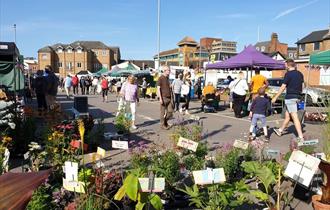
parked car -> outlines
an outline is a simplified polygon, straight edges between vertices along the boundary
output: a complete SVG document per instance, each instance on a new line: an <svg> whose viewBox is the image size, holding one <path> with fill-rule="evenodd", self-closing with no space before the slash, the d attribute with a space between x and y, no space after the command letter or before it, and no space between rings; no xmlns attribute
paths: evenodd
<svg viewBox="0 0 330 210"><path fill-rule="evenodd" d="M229 87L229 82L230 84L229 80L225 79L218 79L216 86L217 90L221 90L226 89Z"/></svg>
<svg viewBox="0 0 330 210"><path fill-rule="evenodd" d="M307 105L311 105L322 102L325 103L327 103L330 98L330 92L326 90L321 88L312 87L306 88L306 86L303 90L303 94L304 96L307 92L307 99L306 101ZM269 86L268 88L273 92L277 92L282 84L283 82L283 78L271 78L269 79L268 80Z"/></svg>

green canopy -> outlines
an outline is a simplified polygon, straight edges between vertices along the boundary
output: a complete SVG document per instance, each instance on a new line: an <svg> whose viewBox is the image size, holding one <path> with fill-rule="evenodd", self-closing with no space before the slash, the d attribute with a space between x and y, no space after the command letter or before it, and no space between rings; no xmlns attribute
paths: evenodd
<svg viewBox="0 0 330 210"><path fill-rule="evenodd" d="M106 68L104 67L102 68L98 71L93 74L99 76L109 73L108 72L110 71Z"/></svg>
<svg viewBox="0 0 330 210"><path fill-rule="evenodd" d="M330 65L330 50L326 50L328 51L324 51L311 55L310 58L310 64L321 65Z"/></svg>
<svg viewBox="0 0 330 210"><path fill-rule="evenodd" d="M11 91L19 91L24 89L24 75L22 71L19 66L17 66L12 62L0 61L0 86L4 86L6 87Z"/></svg>

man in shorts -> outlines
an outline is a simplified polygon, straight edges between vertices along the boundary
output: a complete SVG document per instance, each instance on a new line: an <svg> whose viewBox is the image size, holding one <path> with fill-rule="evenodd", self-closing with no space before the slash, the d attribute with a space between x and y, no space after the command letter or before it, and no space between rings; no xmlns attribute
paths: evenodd
<svg viewBox="0 0 330 210"><path fill-rule="evenodd" d="M285 103L286 109L285 118L281 127L277 129L275 127L274 131L278 136L282 136L283 131L288 125L290 121L290 116L292 119L298 135L297 141L304 141L302 130L301 123L298 117L298 113L297 104L300 99L302 93L304 80L303 74L299 71L296 68L294 60L288 59L286 62L287 70L288 70L284 77L283 83L278 92L272 100L272 103L275 103L277 99L282 93L286 89Z"/></svg>

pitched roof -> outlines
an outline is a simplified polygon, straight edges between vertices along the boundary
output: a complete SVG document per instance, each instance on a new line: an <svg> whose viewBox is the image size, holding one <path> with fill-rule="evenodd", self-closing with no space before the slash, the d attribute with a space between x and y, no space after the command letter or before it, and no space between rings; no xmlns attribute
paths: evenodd
<svg viewBox="0 0 330 210"><path fill-rule="evenodd" d="M176 44L179 46L185 44L190 44L197 45L198 43L191 37L188 36L184 37L181 41Z"/></svg>
<svg viewBox="0 0 330 210"><path fill-rule="evenodd" d="M87 49L89 50L94 49L110 49L109 47L102 42L98 41L76 41L72 43L72 45L76 45L79 44L83 46Z"/></svg>
<svg viewBox="0 0 330 210"><path fill-rule="evenodd" d="M175 54L178 53L178 48L173 49L160 52L160 56L167 55ZM157 56L156 54L155 56Z"/></svg>
<svg viewBox="0 0 330 210"><path fill-rule="evenodd" d="M53 50L50 46L46 46L38 50L38 52L52 52Z"/></svg>
<svg viewBox="0 0 330 210"><path fill-rule="evenodd" d="M266 46L268 46L270 43L270 41L265 41L261 42L257 42L255 45L255 47Z"/></svg>
<svg viewBox="0 0 330 210"><path fill-rule="evenodd" d="M329 29L324 30L314 31L309 34L296 42L296 44L310 43L320 41L327 39L330 39Z"/></svg>

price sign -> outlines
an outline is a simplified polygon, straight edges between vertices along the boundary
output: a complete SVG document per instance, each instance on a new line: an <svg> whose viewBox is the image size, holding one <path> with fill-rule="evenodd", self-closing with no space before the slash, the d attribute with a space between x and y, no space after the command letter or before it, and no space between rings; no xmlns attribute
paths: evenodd
<svg viewBox="0 0 330 210"><path fill-rule="evenodd" d="M178 146L184 148L185 148L194 152L196 152L198 145L198 143L194 141L181 137L180 137L178 142L177 145Z"/></svg>
<svg viewBox="0 0 330 210"><path fill-rule="evenodd" d="M199 184L201 185L217 183L222 183L226 181L226 179L223 168L211 169L209 168L205 170L193 171L193 175L195 183L195 184Z"/></svg>
<svg viewBox="0 0 330 210"><path fill-rule="evenodd" d="M235 140L233 145L234 147L246 150L248 148L249 144L250 143L239 140Z"/></svg>

